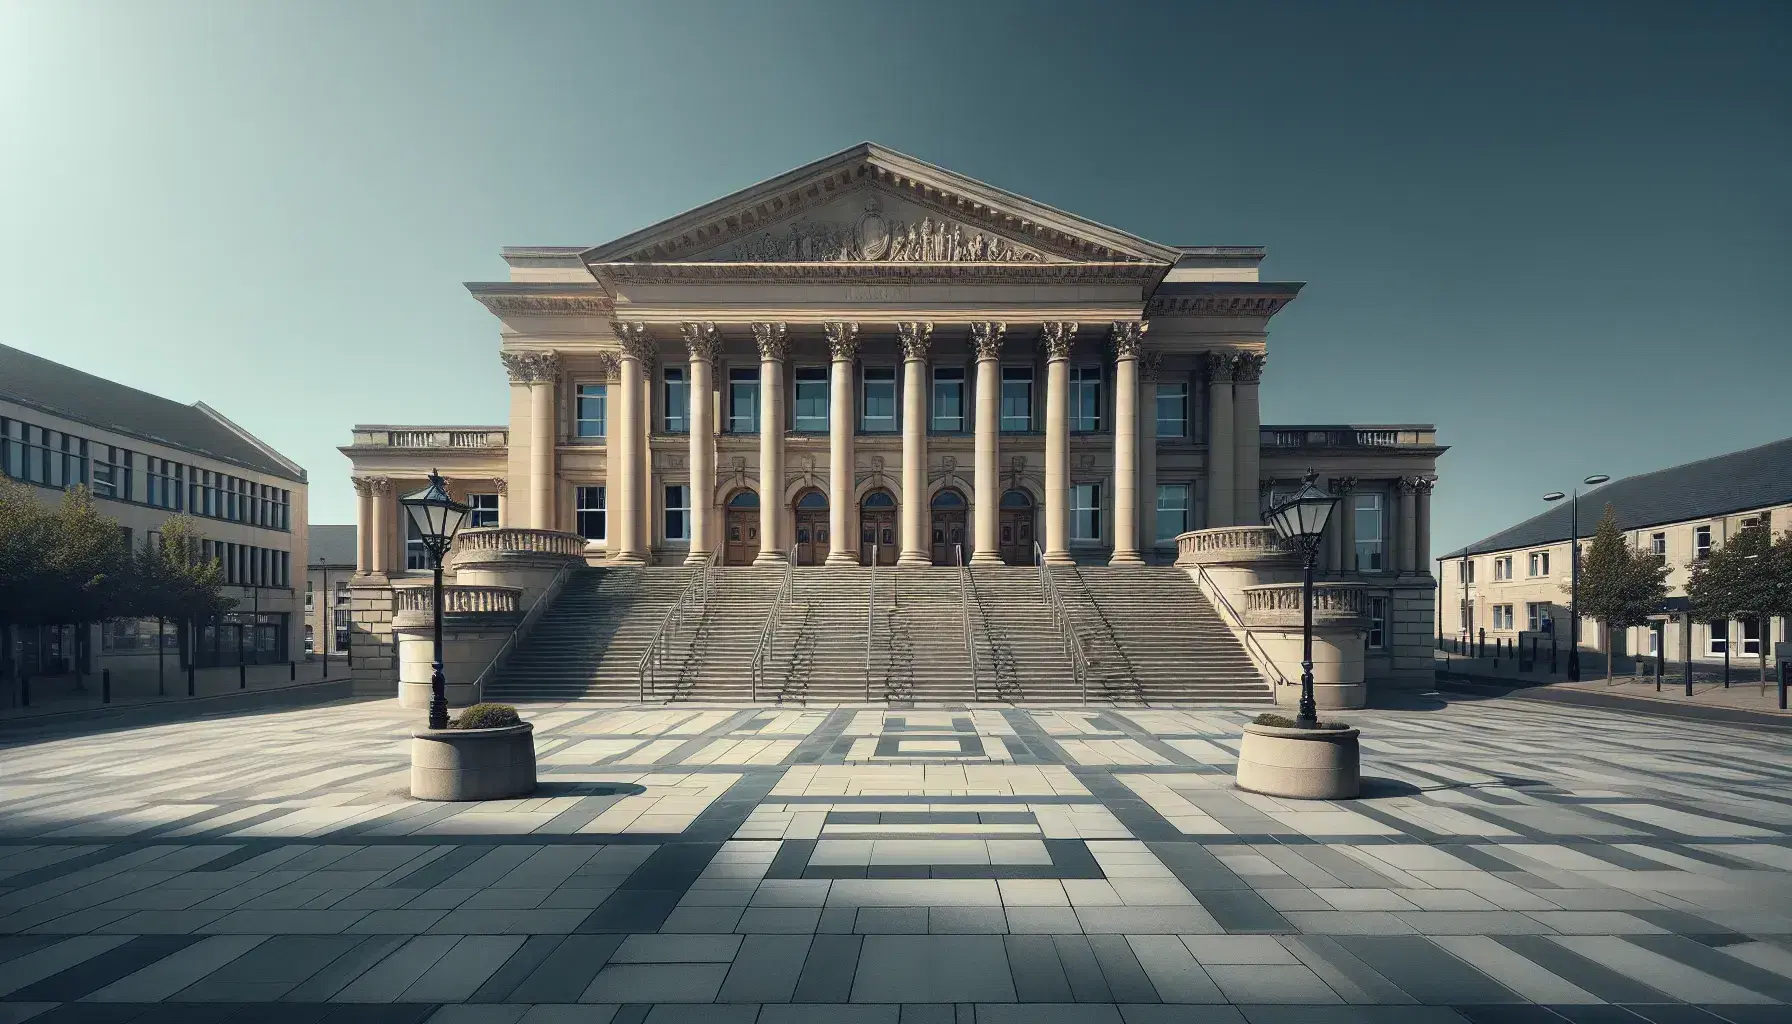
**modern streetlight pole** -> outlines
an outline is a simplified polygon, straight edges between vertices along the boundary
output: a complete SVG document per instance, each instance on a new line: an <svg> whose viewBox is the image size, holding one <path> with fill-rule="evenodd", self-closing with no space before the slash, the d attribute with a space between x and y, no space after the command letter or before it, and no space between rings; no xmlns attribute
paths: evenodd
<svg viewBox="0 0 1792 1024"><path fill-rule="evenodd" d="M400 499L430 558L433 571L433 658L428 723L430 729L446 729L448 724L442 649L443 581L442 562L470 507L452 499L442 478L432 469L427 487Z"/></svg>
<svg viewBox="0 0 1792 1024"><path fill-rule="evenodd" d="M1580 557L1578 525L1578 487L1569 495L1556 491L1543 495L1543 501L1552 502L1569 496L1571 515L1570 544L1571 596L1570 619L1570 648L1568 654L1567 672L1569 681L1577 682L1581 679L1579 649L1578 572ZM1607 475L1590 475L1583 480L1583 485L1591 487L1604 483L1611 478Z"/></svg>
<svg viewBox="0 0 1792 1024"><path fill-rule="evenodd" d="M1264 517L1277 531L1282 540L1302 558L1304 569L1303 600L1303 653L1300 698L1295 728L1314 729L1318 727L1312 668L1312 616L1314 569L1324 528L1337 504L1337 496L1321 490L1315 485L1316 474L1309 471L1302 488L1286 501L1265 513Z"/></svg>

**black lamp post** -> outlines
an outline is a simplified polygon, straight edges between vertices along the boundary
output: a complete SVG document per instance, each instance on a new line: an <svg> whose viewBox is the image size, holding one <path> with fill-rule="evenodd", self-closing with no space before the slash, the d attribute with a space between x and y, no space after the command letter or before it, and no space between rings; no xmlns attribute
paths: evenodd
<svg viewBox="0 0 1792 1024"><path fill-rule="evenodd" d="M1580 681L1581 676L1578 643L1579 634L1578 591L1579 540L1578 531L1578 487L1568 496L1556 490L1543 496L1543 501L1552 502L1569 496L1571 512L1570 563L1571 575L1570 648L1568 653L1567 672L1569 681ZM1608 475L1592 475L1584 478L1583 485L1594 486L1606 482L1610 479Z"/></svg>
<svg viewBox="0 0 1792 1024"><path fill-rule="evenodd" d="M1296 721L1296 728L1315 729L1318 724L1313 689L1312 656L1312 617L1314 568L1323 532L1337 504L1337 497L1319 489L1314 482L1316 475L1309 471L1302 488L1287 500L1266 512L1264 517L1277 531L1281 539L1302 558L1304 567L1303 606L1303 652L1300 701Z"/></svg>
<svg viewBox="0 0 1792 1024"><path fill-rule="evenodd" d="M428 726L432 729L446 729L448 722L442 655L442 563L448 549L466 517L469 507L452 499L442 478L432 469L428 487L402 497L400 501L430 557L434 575L433 594L434 639L431 684L432 690L428 712Z"/></svg>

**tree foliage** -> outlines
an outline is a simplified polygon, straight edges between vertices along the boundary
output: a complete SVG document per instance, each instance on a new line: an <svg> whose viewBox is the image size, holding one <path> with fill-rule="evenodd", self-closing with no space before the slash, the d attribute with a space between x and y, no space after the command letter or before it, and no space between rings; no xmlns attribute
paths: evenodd
<svg viewBox="0 0 1792 1024"><path fill-rule="evenodd" d="M1626 543L1617 523L1615 510L1608 504L1580 565L1578 602L1580 615L1598 620L1609 638L1611 631L1647 624L1650 615L1659 612L1667 594L1666 578L1669 568L1652 554L1636 550ZM1613 669L1609 653L1607 659L1608 679Z"/></svg>
<svg viewBox="0 0 1792 1024"><path fill-rule="evenodd" d="M1769 640L1767 625L1772 617L1792 617L1792 531L1786 532L1775 542L1765 525L1752 525L1740 531L1693 566L1686 591L1694 614L1708 621L1754 619L1760 623L1759 657L1763 682L1766 677Z"/></svg>

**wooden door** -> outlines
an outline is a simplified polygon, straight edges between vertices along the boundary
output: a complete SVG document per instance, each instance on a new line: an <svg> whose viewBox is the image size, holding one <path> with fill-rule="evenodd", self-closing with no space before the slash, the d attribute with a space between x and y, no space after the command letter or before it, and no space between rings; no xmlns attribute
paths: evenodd
<svg viewBox="0 0 1792 1024"><path fill-rule="evenodd" d="M954 549L964 547L966 542L967 515L964 509L933 509L931 520L931 552L933 565L950 566L956 564ZM970 552L966 551L965 555L967 562Z"/></svg>
<svg viewBox="0 0 1792 1024"><path fill-rule="evenodd" d="M877 565L894 565L900 552L896 534L896 513L891 509L867 509L861 511L860 529L861 535L860 565L872 565L874 556Z"/></svg>
<svg viewBox="0 0 1792 1024"><path fill-rule="evenodd" d="M1005 563L1011 565L1031 565L1034 559L1033 512L1031 508L1002 508L1000 512L998 540L1000 556Z"/></svg>
<svg viewBox="0 0 1792 1024"><path fill-rule="evenodd" d="M829 513L825 510L799 509L795 512L795 532L796 564L803 566L817 565L825 561L829 550Z"/></svg>
<svg viewBox="0 0 1792 1024"><path fill-rule="evenodd" d="M757 509L728 508L726 513L724 565L750 565L757 556L759 551L759 517Z"/></svg>

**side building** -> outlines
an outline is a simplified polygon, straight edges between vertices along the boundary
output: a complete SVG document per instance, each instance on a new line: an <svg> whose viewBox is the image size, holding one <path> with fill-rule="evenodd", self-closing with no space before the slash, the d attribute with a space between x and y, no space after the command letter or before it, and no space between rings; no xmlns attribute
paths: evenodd
<svg viewBox="0 0 1792 1024"><path fill-rule="evenodd" d="M311 656L348 657L350 645L350 582L356 570L357 528L353 525L313 525L308 530L309 558L305 565L303 652Z"/></svg>
<svg viewBox="0 0 1792 1024"><path fill-rule="evenodd" d="M1611 505L1629 544L1652 553L1669 565L1669 599L1661 612L1662 626L1635 627L1617 635L1616 655L1654 655L1665 631L1666 652L1671 660L1681 657L1687 605L1685 588L1693 567L1742 529L1760 524L1776 534L1792 529L1792 437L1761 446L1617 480L1580 494L1579 525L1583 553L1607 505ZM1551 631L1565 639L1568 633L1571 511L1564 500L1537 516L1439 558L1439 635L1511 641L1521 632ZM1694 661L1720 661L1726 656L1755 658L1764 644L1789 639L1785 620L1745 620L1690 623L1690 651ZM1604 651L1608 645L1594 621L1582 619L1581 649Z"/></svg>
<svg viewBox="0 0 1792 1024"><path fill-rule="evenodd" d="M134 548L152 543L171 514L184 513L196 519L208 553L222 564L234 610L199 632L195 661L199 667L285 661L300 653L292 638L300 610L292 582L307 558L307 476L303 469L205 403L183 404L95 376L11 347L0 345L0 474L31 486L45 504L57 504L66 490L83 484L92 490L101 513L117 521ZM120 620L92 627L84 671L148 669L159 656L155 621ZM14 630L12 661L30 674L55 674L74 670L75 637L72 626ZM170 652L178 646L171 624L159 644Z"/></svg>

